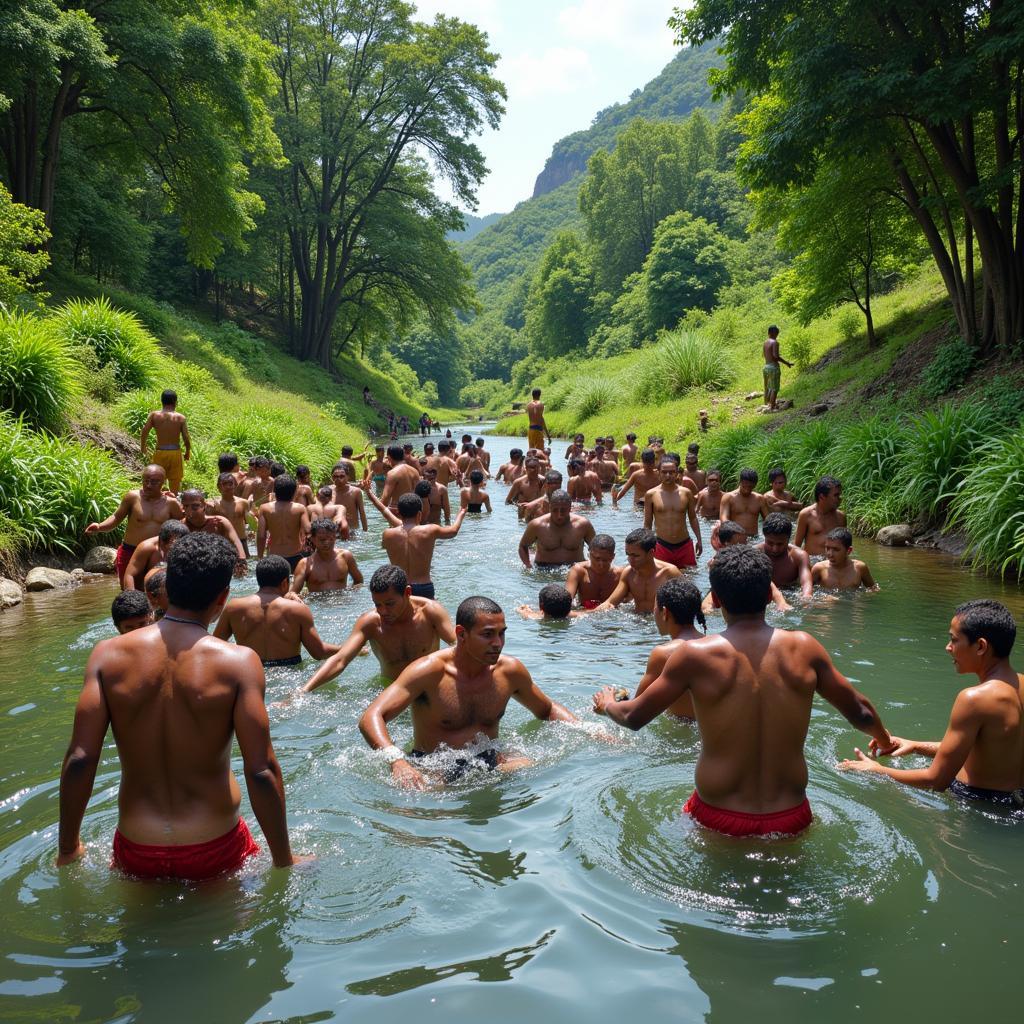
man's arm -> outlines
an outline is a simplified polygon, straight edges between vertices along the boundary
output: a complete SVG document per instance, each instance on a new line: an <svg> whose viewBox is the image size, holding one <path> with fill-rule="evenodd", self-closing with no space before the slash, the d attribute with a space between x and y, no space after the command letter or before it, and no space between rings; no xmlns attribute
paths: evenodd
<svg viewBox="0 0 1024 1024"><path fill-rule="evenodd" d="M348 665L359 653L369 638L366 629L366 620L374 613L368 613L357 621L348 639L329 656L309 680L300 688L303 693L311 692L343 672Z"/></svg>
<svg viewBox="0 0 1024 1024"><path fill-rule="evenodd" d="M574 722L579 721L570 711L560 704L551 700L536 684L529 672L521 663L515 661L509 672L513 684L512 697L533 713L539 720Z"/></svg>
<svg viewBox="0 0 1024 1024"><path fill-rule="evenodd" d="M621 574L617 583L614 589L607 599L594 610L597 611L606 611L617 607L623 602L629 598L630 594L627 579L627 571Z"/></svg>
<svg viewBox="0 0 1024 1024"><path fill-rule="evenodd" d="M363 574L359 568L355 558L351 551L345 550L344 555L346 566L351 577L353 585L358 585L364 582Z"/></svg>
<svg viewBox="0 0 1024 1024"><path fill-rule="evenodd" d="M719 508L719 523L729 521L731 517L731 493L726 493L721 497Z"/></svg>
<svg viewBox="0 0 1024 1024"><path fill-rule="evenodd" d="M368 484L364 491L368 497L390 526L401 526L402 521L398 516L391 512L386 503L374 493L372 488ZM387 485L385 485L385 494L387 491Z"/></svg>
<svg viewBox="0 0 1024 1024"><path fill-rule="evenodd" d="M582 579L583 570L579 562L572 566L565 581L565 587L574 602Z"/></svg>
<svg viewBox="0 0 1024 1024"><path fill-rule="evenodd" d="M506 505L510 505L515 503L515 498L521 489L521 481L525 477L518 477L512 484L506 497L505 502Z"/></svg>
<svg viewBox="0 0 1024 1024"><path fill-rule="evenodd" d="M141 455L144 462L147 454L147 443L150 432L153 428L153 413L151 410L144 424L141 435L140 448Z"/></svg>
<svg viewBox="0 0 1024 1024"><path fill-rule="evenodd" d="M647 690L650 686L661 674L668 659L668 653L656 646L651 652L648 659L644 674L639 681L634 697L638 697Z"/></svg>
<svg viewBox="0 0 1024 1024"><path fill-rule="evenodd" d="M230 638L233 632L231 601L222 611L217 621L213 634L218 639L226 641Z"/></svg>
<svg viewBox="0 0 1024 1024"><path fill-rule="evenodd" d="M792 606L787 602L784 596L777 586L772 582L770 585L770 595L773 605L779 610L783 612L792 610Z"/></svg>
<svg viewBox="0 0 1024 1024"><path fill-rule="evenodd" d="M797 518L797 523L795 535L793 539L794 547L801 548L808 532L807 520L808 522L810 507L801 510Z"/></svg>
<svg viewBox="0 0 1024 1024"><path fill-rule="evenodd" d="M617 504L617 501L626 495L635 485L637 474L633 472L627 479L621 490L618 490L613 486L611 493L613 506Z"/></svg>
<svg viewBox="0 0 1024 1024"><path fill-rule="evenodd" d="M426 606L427 614L438 635L443 642L451 646L456 643L456 634L449 613L439 602L435 602Z"/></svg>
<svg viewBox="0 0 1024 1024"><path fill-rule="evenodd" d="M308 556L301 559L297 564L290 589L291 593L296 594L300 594L305 585L309 570L309 561L312 556Z"/></svg>
<svg viewBox="0 0 1024 1024"><path fill-rule="evenodd" d="M357 490L356 495L356 507L357 519L361 526L362 531L367 533L368 527L365 506L362 491Z"/></svg>
<svg viewBox="0 0 1024 1024"><path fill-rule="evenodd" d="M81 824L92 789L110 717L100 681L99 667L104 649L108 642L104 641L95 648L86 665L83 687L76 708L71 740L61 768L58 854L56 860L57 866L63 866L79 858L85 849L80 837Z"/></svg>
<svg viewBox="0 0 1024 1024"><path fill-rule="evenodd" d="M635 731L643 727L664 711L690 689L691 665L692 654L684 645L669 656L659 676L640 693L631 700L616 702L614 695L614 687L605 686L593 696L594 712L605 715L617 723Z"/></svg>
<svg viewBox="0 0 1024 1024"><path fill-rule="evenodd" d="M456 537L465 518L466 512L466 508L461 508L457 514L453 523L445 526L436 525L436 537L440 539L450 539Z"/></svg>
<svg viewBox="0 0 1024 1024"><path fill-rule="evenodd" d="M106 519L99 523L90 523L85 530L85 534L103 533L112 531L130 512L132 507L132 492L128 492L123 497L116 511Z"/></svg>
<svg viewBox="0 0 1024 1024"><path fill-rule="evenodd" d="M532 567L530 551L530 546L536 539L536 520L532 520L527 526L519 542L518 551L521 562L528 568Z"/></svg>
<svg viewBox="0 0 1024 1024"><path fill-rule="evenodd" d="M123 586L123 590L142 590L149 559L150 550L144 541L133 552L125 571Z"/></svg>
<svg viewBox="0 0 1024 1024"><path fill-rule="evenodd" d="M694 538L695 553L698 557L703 553L703 543L700 526L696 512L696 501L692 496L687 503L687 509L688 517L692 533Z"/></svg>
<svg viewBox="0 0 1024 1024"><path fill-rule="evenodd" d="M797 547L798 574L798 578L802 595L804 599L810 599L813 595L813 574L809 556L801 549Z"/></svg>
<svg viewBox="0 0 1024 1024"><path fill-rule="evenodd" d="M187 420L183 417L180 429L184 447L183 459L189 462L191 454L191 440L187 424Z"/></svg>
<svg viewBox="0 0 1024 1024"><path fill-rule="evenodd" d="M265 701L265 678L263 668L255 652L241 648L231 653L239 660L238 684L233 717L233 726L242 757L247 790L252 808L269 847L274 867L287 867L295 863L288 835L283 777L272 745Z"/></svg>
<svg viewBox="0 0 1024 1024"><path fill-rule="evenodd" d="M451 521L451 515L450 500L447 488L446 487L441 489L441 506L444 519L446 525L450 525Z"/></svg>
<svg viewBox="0 0 1024 1024"><path fill-rule="evenodd" d="M237 556L240 561L245 561L246 557L244 548L232 523L224 517L218 516L221 526L221 534L234 546Z"/></svg>
<svg viewBox="0 0 1024 1024"><path fill-rule="evenodd" d="M876 591L880 589L876 581L874 580L869 568L865 563L859 562L861 581L865 588Z"/></svg>
<svg viewBox="0 0 1024 1024"><path fill-rule="evenodd" d="M266 547L268 530L263 508L262 505L257 512L257 557L261 560L264 556L264 552Z"/></svg>
<svg viewBox="0 0 1024 1024"><path fill-rule="evenodd" d="M302 645L314 660L321 661L339 652L339 645L324 642L317 632L311 609L304 605L297 605L297 611L300 623L300 636Z"/></svg>
<svg viewBox="0 0 1024 1024"><path fill-rule="evenodd" d="M649 530L653 528L654 514L653 498L652 491L650 490L644 494L644 528Z"/></svg>

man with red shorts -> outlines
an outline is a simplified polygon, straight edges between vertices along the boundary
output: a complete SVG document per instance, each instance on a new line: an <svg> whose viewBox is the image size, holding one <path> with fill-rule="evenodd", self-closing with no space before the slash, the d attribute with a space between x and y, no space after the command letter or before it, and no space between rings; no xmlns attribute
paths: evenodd
<svg viewBox="0 0 1024 1024"><path fill-rule="evenodd" d="M696 496L692 491L679 485L680 472L678 463L670 456L663 456L659 463L660 484L648 490L644 495L644 528L655 532L657 540L653 557L681 569L696 566L696 560L703 550L701 534L696 514ZM687 520L696 540L694 544L687 527Z"/></svg>
<svg viewBox="0 0 1024 1024"><path fill-rule="evenodd" d="M169 553L166 586L170 605L160 622L99 643L90 657L61 774L58 867L73 862L84 853L80 830L109 725L112 729L121 763L118 825L114 835L112 866L137 877L203 880L234 870L259 850L239 814L240 790L231 769L232 739L237 736L250 800L276 867L295 864L289 842L282 775L272 747L264 702L265 678L256 652L209 637L206 630L225 605L237 556L233 546L220 536L197 533L181 538Z"/></svg>
<svg viewBox="0 0 1024 1024"><path fill-rule="evenodd" d="M605 687L594 696L594 711L637 731L687 694L691 694L702 743L695 774L696 789L683 809L702 825L731 836L756 836L799 833L811 823L812 815L806 796L808 776L804 747L815 692L835 707L854 726L872 737L880 753L891 753L897 747L871 703L838 672L821 644L810 635L767 626L764 616L770 596L772 569L768 557L753 547L738 545L721 549L711 564L710 581L728 626L723 633L686 641L671 653L659 677L634 699L616 703L613 687Z"/></svg>

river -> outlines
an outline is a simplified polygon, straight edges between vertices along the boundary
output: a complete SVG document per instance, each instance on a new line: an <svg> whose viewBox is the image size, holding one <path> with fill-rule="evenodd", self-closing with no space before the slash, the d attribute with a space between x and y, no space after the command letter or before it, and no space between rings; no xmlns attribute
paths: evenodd
<svg viewBox="0 0 1024 1024"><path fill-rule="evenodd" d="M513 703L502 724L506 744L533 757L536 766L508 778L479 774L443 792L400 792L357 733L357 718L380 686L373 658L359 658L340 679L271 713L273 739L285 776L293 846L317 859L295 872L271 871L265 850L239 876L200 886L136 883L107 869L116 817L117 759L110 735L82 832L89 851L81 863L59 872L54 867L59 771L85 662L94 642L113 633L108 612L117 584L103 579L70 592L29 596L23 606L0 614L0 1021L152 1022L491 1021L621 1020L636 1012L653 1021L855 1021L907 1015L965 1020L983 1010L990 1021L1020 1020L1019 967L1024 941L1021 853L1024 824L933 794L834 771L834 763L865 739L826 704L814 710L807 746L815 824L790 841L733 841L697 828L679 812L692 787L698 741L693 727L662 719L615 747L595 741L585 729L539 723ZM919 738L941 737L959 680L943 650L952 607L979 595L1003 599L1021 621L1024 601L1018 588L968 571L948 557L857 542L857 554L869 563L883 590L789 612L779 623L809 629L876 704L894 733ZM543 689L591 724L590 695L601 683L635 685L656 635L651 619L620 611L557 625L523 621L513 611L551 578L523 569L516 554L519 529L501 485L491 484L494 516L468 517L457 540L438 543L434 566L439 599L451 610L473 592L496 598L508 614L507 652L522 659ZM322 637L337 642L371 602L361 589L310 598ZM370 531L350 544L366 576L382 562L380 516L370 508ZM637 512L605 505L592 520L618 542L639 523ZM309 665L268 673L268 701L279 701L312 673ZM517 439L489 437L495 469ZM392 727L398 743L412 738L407 716ZM706 588L706 551L694 581Z"/></svg>

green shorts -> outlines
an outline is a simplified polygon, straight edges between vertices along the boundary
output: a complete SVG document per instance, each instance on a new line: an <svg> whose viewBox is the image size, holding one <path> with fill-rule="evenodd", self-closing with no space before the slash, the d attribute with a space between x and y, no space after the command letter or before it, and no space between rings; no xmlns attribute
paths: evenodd
<svg viewBox="0 0 1024 1024"><path fill-rule="evenodd" d="M763 368L764 391L769 392L778 392L780 386L781 376L781 366L778 364L766 364Z"/></svg>

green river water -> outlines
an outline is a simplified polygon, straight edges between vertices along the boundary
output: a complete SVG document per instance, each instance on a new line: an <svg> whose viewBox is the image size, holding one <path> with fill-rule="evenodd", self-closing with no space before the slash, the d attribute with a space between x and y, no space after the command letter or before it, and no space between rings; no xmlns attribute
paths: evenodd
<svg viewBox="0 0 1024 1024"><path fill-rule="evenodd" d="M837 774L833 764L863 740L831 707L815 707L807 743L814 826L795 841L735 841L701 830L679 813L691 787L698 743L694 727L661 720L615 747L594 741L585 729L541 724L512 704L502 726L505 745L533 757L535 766L513 777L475 776L443 792L400 792L357 733L356 719L379 687L374 658L359 658L340 680L271 714L273 740L284 771L294 848L317 858L299 871L272 871L265 850L240 876L200 886L138 883L110 874L119 764L110 737L84 824L87 858L61 873L54 868L59 772L86 657L96 641L113 633L107 612L117 584L105 579L70 592L34 595L0 619L0 1020L74 1022L465 1021L620 1021L637 1012L652 1021L853 1021L906 1016L1019 1021L1020 958L1024 947L1023 822L872 778ZM969 597L996 596L1022 618L1023 592L935 554L857 544L884 589L794 611L779 623L812 631L901 736L940 737L960 680L943 650L951 609ZM591 724L590 695L601 683L635 685L656 635L651 619L622 611L563 624L525 622L512 612L551 577L524 570L516 555L519 527L494 483L495 515L468 518L457 540L439 543L434 565L439 599L451 610L473 592L494 597L509 613L506 652L523 659L541 687ZM310 598L322 636L337 642L370 602L366 589ZM350 544L366 576L382 562L380 517L371 509L371 531ZM596 527L622 541L640 516L607 505L592 516ZM278 700L312 673L309 665L269 672L268 701ZM516 440L496 436L488 441L496 467ZM412 738L407 717L392 728L400 744ZM705 587L707 551L693 579Z"/></svg>

